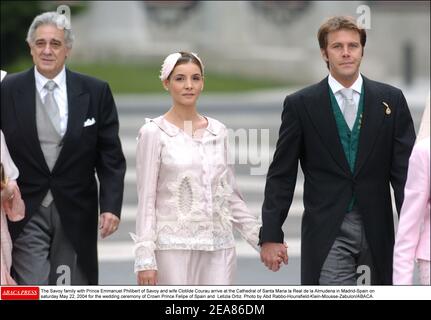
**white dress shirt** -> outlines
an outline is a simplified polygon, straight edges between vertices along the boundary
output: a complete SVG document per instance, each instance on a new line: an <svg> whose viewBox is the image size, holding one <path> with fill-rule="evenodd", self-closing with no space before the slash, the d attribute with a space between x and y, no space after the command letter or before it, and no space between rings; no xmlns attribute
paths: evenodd
<svg viewBox="0 0 431 320"><path fill-rule="evenodd" d="M67 91L65 66L62 70L56 77L52 79L48 79L38 72L36 67L34 67L35 73L36 89L40 96L42 101L45 102L45 98L48 90L44 87L48 81L53 80L57 85L53 93L57 104L59 108L60 120L60 124L61 134L63 137L67 129L68 113L68 108Z"/></svg>
<svg viewBox="0 0 431 320"><path fill-rule="evenodd" d="M346 88L341 84L330 74L329 73L328 79L328 83L336 99L342 113L344 114L343 103L342 104L343 98L341 94L340 90ZM356 80L352 85L350 88L353 89L353 99L355 103L355 114L357 114L361 92L362 90L363 79L360 73L358 77Z"/></svg>

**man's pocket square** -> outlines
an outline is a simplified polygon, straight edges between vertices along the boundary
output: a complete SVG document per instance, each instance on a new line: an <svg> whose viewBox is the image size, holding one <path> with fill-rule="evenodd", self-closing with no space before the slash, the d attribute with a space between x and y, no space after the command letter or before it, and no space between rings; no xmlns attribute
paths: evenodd
<svg viewBox="0 0 431 320"><path fill-rule="evenodd" d="M90 118L92 119L87 119L84 123L84 127L87 127L95 124L96 122L94 118Z"/></svg>

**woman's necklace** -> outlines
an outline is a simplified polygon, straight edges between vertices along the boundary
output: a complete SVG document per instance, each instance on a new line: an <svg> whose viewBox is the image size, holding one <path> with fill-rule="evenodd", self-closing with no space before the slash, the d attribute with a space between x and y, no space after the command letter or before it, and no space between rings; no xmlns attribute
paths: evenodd
<svg viewBox="0 0 431 320"><path fill-rule="evenodd" d="M197 122L201 121L203 117L201 115L197 114L196 115L198 119L196 121L190 120L183 120L182 118L175 110L171 109L176 118L179 120L182 125L183 131L190 134L193 138L196 137L198 129L199 130L200 129L199 126L194 125L195 122Z"/></svg>

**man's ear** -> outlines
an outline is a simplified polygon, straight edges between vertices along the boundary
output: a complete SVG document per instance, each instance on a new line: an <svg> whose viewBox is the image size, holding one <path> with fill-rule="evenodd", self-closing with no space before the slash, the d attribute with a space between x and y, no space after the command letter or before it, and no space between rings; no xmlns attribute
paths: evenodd
<svg viewBox="0 0 431 320"><path fill-rule="evenodd" d="M320 49L322 58L323 58L325 62L328 62L328 58L327 56L326 49Z"/></svg>
<svg viewBox="0 0 431 320"><path fill-rule="evenodd" d="M71 48L67 48L65 57L68 58L69 57L71 52Z"/></svg>

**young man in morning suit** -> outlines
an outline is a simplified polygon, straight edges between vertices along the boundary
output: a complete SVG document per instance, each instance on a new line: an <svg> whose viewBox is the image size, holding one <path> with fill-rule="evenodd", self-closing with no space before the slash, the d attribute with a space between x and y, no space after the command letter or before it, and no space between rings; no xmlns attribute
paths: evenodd
<svg viewBox="0 0 431 320"><path fill-rule="evenodd" d="M260 232L261 258L267 267L274 271L279 269L279 256L287 263L287 253L284 245L282 226L287 216L293 197L299 160L305 177L303 201L305 209L302 221L301 244L301 283L308 285L353 285L358 283L358 276L364 275L360 281L365 284L392 284L392 262L394 238L393 211L391 201L390 184L393 188L398 213L403 201L403 193L407 172L408 161L415 139L414 127L406 101L401 91L389 85L370 80L360 74L359 69L366 40L366 31L357 26L353 18L340 16L328 19L319 29L318 38L322 56L329 70L329 76L320 82L286 97L282 117L282 122L274 158L268 172L262 214L263 225Z"/></svg>

